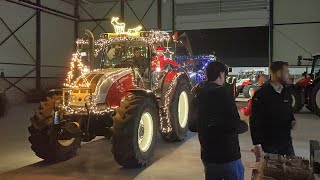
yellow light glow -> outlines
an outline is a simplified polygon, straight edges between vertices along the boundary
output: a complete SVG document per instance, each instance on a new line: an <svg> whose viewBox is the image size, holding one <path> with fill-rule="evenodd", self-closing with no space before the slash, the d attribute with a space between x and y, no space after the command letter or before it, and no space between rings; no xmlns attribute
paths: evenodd
<svg viewBox="0 0 320 180"><path fill-rule="evenodd" d="M115 30L115 33L119 34L123 34L125 31L125 23L120 23L118 22L119 18L117 17L113 17L111 21L111 23L113 26Z"/></svg>
<svg viewBox="0 0 320 180"><path fill-rule="evenodd" d="M142 26L140 26L140 25L134 28L127 29L129 30L126 33L125 28L126 24L122 22L118 22L119 18L117 17L112 17L111 21L111 25L112 24L114 28L115 34L124 34L130 36L134 36L138 35L138 33L142 30ZM112 35L112 33L109 34Z"/></svg>
<svg viewBox="0 0 320 180"><path fill-rule="evenodd" d="M140 30L142 30L142 25L141 27L140 25L136 27L131 29L128 29L128 33L139 33Z"/></svg>

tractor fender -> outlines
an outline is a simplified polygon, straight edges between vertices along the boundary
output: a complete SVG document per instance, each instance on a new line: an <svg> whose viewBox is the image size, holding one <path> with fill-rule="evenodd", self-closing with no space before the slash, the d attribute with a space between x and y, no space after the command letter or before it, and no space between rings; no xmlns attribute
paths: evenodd
<svg viewBox="0 0 320 180"><path fill-rule="evenodd" d="M163 106L165 101L166 100L164 99L169 97L171 99L174 93L171 92L174 92L176 88L177 82L183 79L187 81L191 90L191 83L189 78L186 72L182 71L180 71L172 70L167 73L164 78L163 81L161 88L161 106ZM168 93L170 94L167 94Z"/></svg>
<svg viewBox="0 0 320 180"><path fill-rule="evenodd" d="M159 107L156 95L151 91L150 90L140 89L130 89L126 92L131 93L138 96L147 96L152 98L155 104Z"/></svg>

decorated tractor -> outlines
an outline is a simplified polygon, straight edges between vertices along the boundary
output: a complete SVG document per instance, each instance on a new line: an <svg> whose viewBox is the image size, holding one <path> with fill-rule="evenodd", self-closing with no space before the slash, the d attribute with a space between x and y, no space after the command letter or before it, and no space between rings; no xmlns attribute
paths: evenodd
<svg viewBox="0 0 320 180"><path fill-rule="evenodd" d="M246 98L250 98L250 93L251 89L256 88L257 86L258 81L258 77L259 75L263 75L267 72L266 71L265 69L254 69L256 70L251 70L241 71L238 76L237 78L236 87L236 96L240 95L238 94L244 94L242 95Z"/></svg>
<svg viewBox="0 0 320 180"><path fill-rule="evenodd" d="M99 40L94 41L94 37L90 31L86 31L87 38L77 40L78 51L73 56L70 66L70 70L66 79L65 87L61 90L52 90L51 95L41 102L39 108L31 119L31 126L29 127L31 147L37 156L47 161L59 161L68 159L74 156L81 143L90 141L97 136L104 136L112 141L112 151L115 161L123 167L130 168L145 166L149 161L154 149L158 132L167 141L182 141L187 133L187 128L189 108L189 96L191 85L187 73L180 70L179 64L174 61L174 50L175 40L167 32L159 31L141 31L141 26L125 31L125 23L118 23L116 17L112 20L116 33L103 33Z"/></svg>
<svg viewBox="0 0 320 180"><path fill-rule="evenodd" d="M299 55L298 61L298 65L300 65L305 61L312 65L310 74L308 74L308 69L307 67L307 71L303 73L301 77L295 79L294 84L292 87L292 91L293 101L292 105L295 112L299 112L306 104L307 109L308 109L313 112L317 115L320 116L320 55L315 55L311 58L303 58Z"/></svg>
<svg viewBox="0 0 320 180"><path fill-rule="evenodd" d="M180 63L186 72L188 73L191 83L193 86L206 79L205 70L209 62L218 60L216 59L218 58L214 55L207 55L203 54L201 55L191 56L187 56L185 55L176 57L176 61Z"/></svg>

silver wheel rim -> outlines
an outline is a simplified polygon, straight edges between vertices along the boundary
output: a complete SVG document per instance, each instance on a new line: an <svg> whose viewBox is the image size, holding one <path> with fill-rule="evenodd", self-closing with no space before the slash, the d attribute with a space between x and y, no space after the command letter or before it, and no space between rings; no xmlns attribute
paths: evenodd
<svg viewBox="0 0 320 180"><path fill-rule="evenodd" d="M63 146L68 146L72 144L74 142L75 138L73 138L69 140L58 140L59 144Z"/></svg>
<svg viewBox="0 0 320 180"><path fill-rule="evenodd" d="M182 128L186 127L188 119L189 106L188 97L187 93L184 91L180 94L179 98L178 111L178 115L179 123Z"/></svg>
<svg viewBox="0 0 320 180"><path fill-rule="evenodd" d="M315 96L316 100L316 104L319 109L320 109L320 90L319 88L317 93L316 94L316 98Z"/></svg>
<svg viewBox="0 0 320 180"><path fill-rule="evenodd" d="M149 112L145 112L141 117L138 130L138 144L141 151L144 152L148 151L151 145L153 138L153 119L150 113Z"/></svg>
<svg viewBox="0 0 320 180"><path fill-rule="evenodd" d="M295 104L295 100L296 101L294 96L292 94L292 106L293 108Z"/></svg>

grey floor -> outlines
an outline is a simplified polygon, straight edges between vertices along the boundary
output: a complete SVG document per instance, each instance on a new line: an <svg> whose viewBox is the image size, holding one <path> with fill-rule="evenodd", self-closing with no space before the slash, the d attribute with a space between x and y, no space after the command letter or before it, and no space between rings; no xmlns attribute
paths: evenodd
<svg viewBox="0 0 320 180"><path fill-rule="evenodd" d="M187 138L184 142L176 143L165 143L159 138L154 157L152 158L152 162L147 168L126 170L118 166L114 160L110 151L111 147L110 143L104 138L97 138L92 142L83 144L76 157L67 161L55 164L44 164L41 159L35 156L28 141L28 135L27 128L29 124L29 117L32 115L36 105L32 104L23 104L11 108L8 115L4 118L0 119L0 180L7 179L13 180L14 179L33 179L71 179L87 179L128 180L132 179L143 180L199 180L203 179L203 168L199 156L199 145L196 134L189 133ZM308 140L313 139L320 139L320 118L305 111L295 115L298 122L297 126L293 134L296 154L308 158L309 152ZM250 179L251 170L249 166L253 161L254 157L250 150L252 148L249 133L245 133L240 136L240 142L242 155L242 159L246 169L246 175L245 180Z"/></svg>

